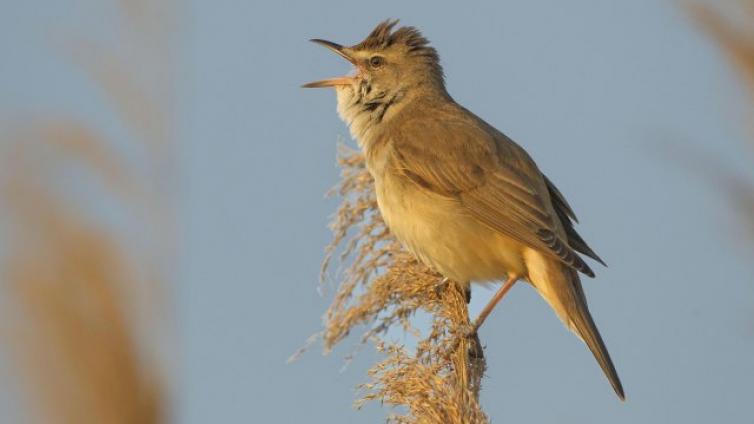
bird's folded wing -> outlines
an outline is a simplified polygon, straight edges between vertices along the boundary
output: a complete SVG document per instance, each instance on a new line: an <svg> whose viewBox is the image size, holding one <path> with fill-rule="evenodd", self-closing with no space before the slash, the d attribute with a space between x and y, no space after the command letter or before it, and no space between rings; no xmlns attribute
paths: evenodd
<svg viewBox="0 0 754 424"><path fill-rule="evenodd" d="M469 211L470 215L497 231L526 245L561 261L574 269L591 277L595 275L589 267L558 234L557 217L553 217L545 202L549 202L549 194L539 192L547 189L536 166L521 149L510 140L503 140L511 145L501 145L488 134L465 126L445 125L438 134L441 139L421 144L421 137L426 137L427 132L417 128L418 134L411 131L404 131L392 142L393 163L397 171L420 186L441 195L455 198Z"/></svg>
<svg viewBox="0 0 754 424"><path fill-rule="evenodd" d="M549 178L543 175L547 186L554 209L562 224L566 234L568 245L578 252L582 253L607 267L607 265L591 248L586 242L578 233L574 227L572 222L578 222L575 214L563 195Z"/></svg>

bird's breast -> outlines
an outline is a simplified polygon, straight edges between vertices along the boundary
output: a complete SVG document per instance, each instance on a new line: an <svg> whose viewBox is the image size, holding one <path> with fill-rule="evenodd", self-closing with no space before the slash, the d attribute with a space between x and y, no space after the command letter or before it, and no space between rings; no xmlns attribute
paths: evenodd
<svg viewBox="0 0 754 424"><path fill-rule="evenodd" d="M378 156L370 161L369 168L375 178L375 188L379 209L392 234L410 251L424 263L447 277L460 282L474 281L482 282L504 279L510 272L523 273L524 267L519 243L494 231L470 216L457 199L439 195L423 188L391 170L385 159Z"/></svg>

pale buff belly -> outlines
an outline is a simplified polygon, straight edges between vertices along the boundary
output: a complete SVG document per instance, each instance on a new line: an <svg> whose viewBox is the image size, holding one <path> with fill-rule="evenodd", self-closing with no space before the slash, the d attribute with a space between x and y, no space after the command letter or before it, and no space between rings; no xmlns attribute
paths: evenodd
<svg viewBox="0 0 754 424"><path fill-rule="evenodd" d="M460 282L487 282L505 279L511 272L521 276L525 275L525 264L522 255L523 248L519 243L495 231L471 217L457 201L434 194L412 183L402 179L384 176L376 180L376 192L380 210L392 233L413 253L424 263L447 277Z"/></svg>

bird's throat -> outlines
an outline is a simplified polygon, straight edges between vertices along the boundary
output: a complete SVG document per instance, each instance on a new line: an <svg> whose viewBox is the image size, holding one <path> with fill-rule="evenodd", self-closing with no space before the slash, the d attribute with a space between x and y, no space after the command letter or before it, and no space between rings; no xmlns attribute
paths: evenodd
<svg viewBox="0 0 754 424"><path fill-rule="evenodd" d="M404 90L398 89L391 91L379 90L372 86L366 80L361 80L352 85L337 87L338 112L341 118L348 126L352 136L362 146L372 134L393 117L402 104L406 96Z"/></svg>

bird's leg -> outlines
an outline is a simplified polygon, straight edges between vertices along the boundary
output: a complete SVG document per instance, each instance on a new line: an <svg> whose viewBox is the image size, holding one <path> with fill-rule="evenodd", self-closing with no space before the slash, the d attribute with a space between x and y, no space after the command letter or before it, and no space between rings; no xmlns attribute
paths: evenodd
<svg viewBox="0 0 754 424"><path fill-rule="evenodd" d="M508 279L495 294L493 298L489 301L475 321L470 334L475 334L492 311L499 302L517 281L519 277L516 275L510 275Z"/></svg>

